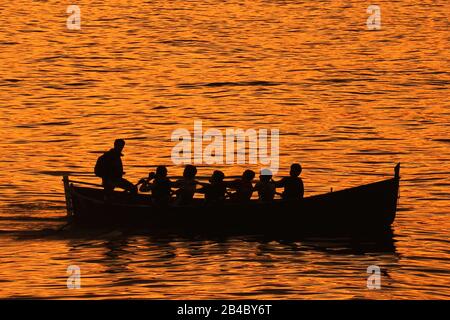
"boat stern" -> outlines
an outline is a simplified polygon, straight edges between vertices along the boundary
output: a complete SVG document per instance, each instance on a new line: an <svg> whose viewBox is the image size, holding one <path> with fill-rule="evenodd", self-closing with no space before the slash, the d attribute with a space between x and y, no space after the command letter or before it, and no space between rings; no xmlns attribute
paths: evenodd
<svg viewBox="0 0 450 320"><path fill-rule="evenodd" d="M64 189L65 197L66 202L67 216L70 217L74 216L73 201L71 189L71 185L70 183L69 176L65 175L63 178Z"/></svg>

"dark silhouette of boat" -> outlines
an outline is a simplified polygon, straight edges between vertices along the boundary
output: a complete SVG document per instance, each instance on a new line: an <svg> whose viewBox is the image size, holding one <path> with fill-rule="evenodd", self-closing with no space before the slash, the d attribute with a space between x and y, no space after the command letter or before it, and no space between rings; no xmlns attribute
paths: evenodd
<svg viewBox="0 0 450 320"><path fill-rule="evenodd" d="M77 181L71 181L68 176L64 176L64 182L68 219L77 225L90 226L107 226L131 228L144 228L150 232L161 233L174 233L243 234L268 234L291 235L315 232L330 234L353 233L361 234L382 232L389 229L396 215L400 176L400 164L396 165L394 178L338 191L307 197L299 201L275 200L266 204L255 199L245 204L226 202L220 205L206 205L202 199L194 199L193 204L181 206L170 205L163 207L152 204L148 195L133 195L122 192L115 192L113 200L105 201L103 189L83 186L90 184Z"/></svg>

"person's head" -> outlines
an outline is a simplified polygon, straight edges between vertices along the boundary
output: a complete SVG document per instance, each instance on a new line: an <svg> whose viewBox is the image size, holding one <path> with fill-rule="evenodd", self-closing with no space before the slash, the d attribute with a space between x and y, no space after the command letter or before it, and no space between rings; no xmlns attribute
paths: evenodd
<svg viewBox="0 0 450 320"><path fill-rule="evenodd" d="M212 183L219 183L223 181L225 177L225 175L222 171L218 170L215 170L211 176L210 181Z"/></svg>
<svg viewBox="0 0 450 320"><path fill-rule="evenodd" d="M260 181L263 182L269 182L272 178L272 173L270 169L262 169L260 175Z"/></svg>
<svg viewBox="0 0 450 320"><path fill-rule="evenodd" d="M302 170L301 164L295 163L291 165L290 170L290 176L293 177L297 177L301 174Z"/></svg>
<svg viewBox="0 0 450 320"><path fill-rule="evenodd" d="M255 175L255 172L251 170L245 170L242 176L242 179L246 181L250 181L250 182L254 179Z"/></svg>
<svg viewBox="0 0 450 320"><path fill-rule="evenodd" d="M116 139L114 142L114 149L118 152L122 152L123 149L125 145L125 141L122 139Z"/></svg>
<svg viewBox="0 0 450 320"><path fill-rule="evenodd" d="M166 167L166 166L161 165L156 168L156 176L161 177L166 177L168 173L168 171Z"/></svg>
<svg viewBox="0 0 450 320"><path fill-rule="evenodd" d="M197 168L195 166L191 165L187 165L184 170L183 175L184 178L189 179L194 179L197 173Z"/></svg>

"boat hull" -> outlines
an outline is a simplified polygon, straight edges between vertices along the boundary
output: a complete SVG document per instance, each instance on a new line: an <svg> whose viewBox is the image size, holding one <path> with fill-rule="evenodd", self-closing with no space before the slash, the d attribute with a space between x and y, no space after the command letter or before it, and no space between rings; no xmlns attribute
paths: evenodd
<svg viewBox="0 0 450 320"><path fill-rule="evenodd" d="M76 186L66 178L65 189L69 220L79 225L100 226L110 226L122 228L142 228L154 233L185 233L194 234L198 233L219 234L265 234L296 235L308 233L362 233L378 232L390 228L395 219L400 180L397 172L394 178L357 187L305 198L300 201L288 201L278 200L268 203L263 203L255 200L245 204L226 203L221 205L211 206L205 205L200 198L192 205L159 207L151 204L149 197L145 195L132 196L121 192L116 192L112 202L104 202L102 189Z"/></svg>

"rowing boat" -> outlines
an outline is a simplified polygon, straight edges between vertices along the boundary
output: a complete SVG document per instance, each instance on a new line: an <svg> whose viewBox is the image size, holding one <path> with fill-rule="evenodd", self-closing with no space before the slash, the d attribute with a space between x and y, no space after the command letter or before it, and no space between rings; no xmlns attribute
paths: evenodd
<svg viewBox="0 0 450 320"><path fill-rule="evenodd" d="M396 164L394 177L369 184L307 197L301 200L287 201L280 199L265 203L258 200L252 200L247 203L235 203L226 201L222 204L208 205L201 199L195 199L191 205L170 205L162 207L152 204L150 197L144 194L134 195L116 191L109 201L104 201L104 192L101 187L83 186L83 182L71 180L69 176L63 177L68 219L77 225L102 226L111 226L131 228L144 228L150 232L160 233L183 232L191 233L246 234L271 234L292 235L314 231L329 233L342 232L353 232L364 233L388 229L395 220L399 190L400 172L400 164Z"/></svg>

